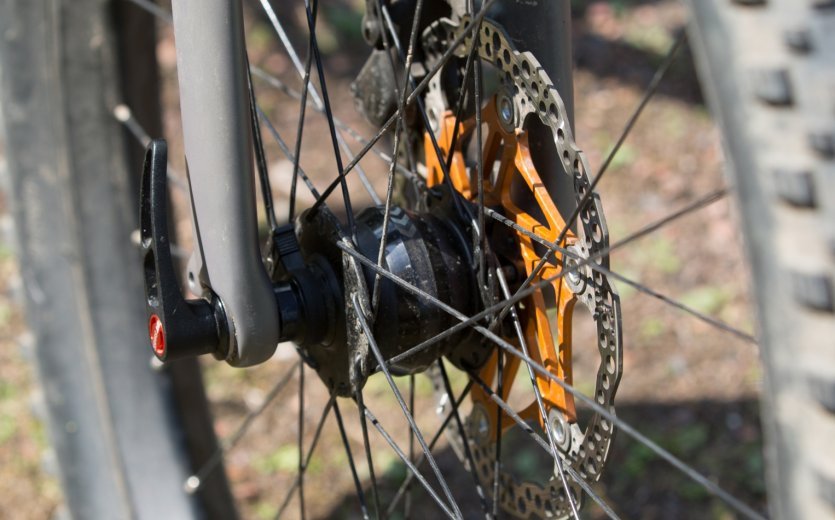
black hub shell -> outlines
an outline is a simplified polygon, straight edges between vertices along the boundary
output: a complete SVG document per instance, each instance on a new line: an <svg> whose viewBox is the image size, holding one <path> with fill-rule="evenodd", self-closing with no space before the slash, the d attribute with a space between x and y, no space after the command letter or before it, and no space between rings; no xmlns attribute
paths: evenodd
<svg viewBox="0 0 835 520"><path fill-rule="evenodd" d="M396 206L392 208L387 234L383 268L429 295L468 316L478 312L482 306L476 283L471 236L466 220L458 216L445 197L436 192L434 197L427 197L426 211L412 212ZM390 279L380 277L380 300L372 324L376 341L384 358L388 360L456 325L460 321L426 298L400 286ZM469 326L393 366L391 372L402 375L421 372L442 356L446 356L458 366L465 369L479 367L487 357L489 349ZM302 254L307 258L327 261L338 280L329 287L343 287L342 252L337 246L338 224L334 216L304 214L298 221L296 230ZM327 385L339 395L349 395L353 388L349 375L350 344L344 331L344 307L337 321L343 326L325 342L303 345L305 353ZM364 256L376 264L383 227L384 207L371 207L357 215L356 248ZM375 270L364 266L363 274L368 292L372 294L375 281ZM342 294L333 296L334 301L342 301ZM372 367L377 365L370 360L366 365Z"/></svg>
<svg viewBox="0 0 835 520"><path fill-rule="evenodd" d="M417 215L395 206L392 211L386 244L384 267L400 278L467 315L474 311L477 298L468 242L458 231L454 225L430 213ZM375 335L384 358L389 359L448 329L458 321L430 301L399 286L389 279L380 278L380 298L374 325ZM358 216L357 246L369 258L377 259L384 214L382 208L369 208ZM441 356L447 354L466 339L467 330L453 335L393 367L397 374L421 372ZM367 286L372 291L375 275L371 269L365 269Z"/></svg>

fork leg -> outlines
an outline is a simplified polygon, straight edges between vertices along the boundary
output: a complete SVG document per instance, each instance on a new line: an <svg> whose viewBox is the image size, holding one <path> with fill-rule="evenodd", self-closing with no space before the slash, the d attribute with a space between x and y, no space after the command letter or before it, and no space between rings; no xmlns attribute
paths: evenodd
<svg viewBox="0 0 835 520"><path fill-rule="evenodd" d="M505 29L521 50L532 52L545 70L558 91L567 109L569 122L574 130L573 61L571 30L571 0L547 0L536 2L497 2L489 15ZM537 157L537 169L541 174L549 193L563 216L567 218L575 210L576 200L572 175L566 174L561 160L550 143L554 138L549 131L539 128L532 128L530 138L531 146L544 152ZM574 136L582 145L582 136Z"/></svg>
<svg viewBox="0 0 835 520"><path fill-rule="evenodd" d="M279 341L278 310L270 281L263 266L258 246L255 193L245 53L241 4L236 0L174 0L173 11L185 152L191 192L197 252L205 269L192 271L201 286L211 289L223 302L227 314L230 345L228 363L238 366L254 365L270 357Z"/></svg>

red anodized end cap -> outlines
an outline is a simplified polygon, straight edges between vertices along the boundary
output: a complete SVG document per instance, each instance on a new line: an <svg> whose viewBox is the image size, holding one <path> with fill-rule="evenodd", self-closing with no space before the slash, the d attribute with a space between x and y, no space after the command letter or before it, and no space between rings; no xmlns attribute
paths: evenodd
<svg viewBox="0 0 835 520"><path fill-rule="evenodd" d="M156 314L150 316L149 325L149 335L152 347L157 357L163 358L166 349L164 331L162 321Z"/></svg>

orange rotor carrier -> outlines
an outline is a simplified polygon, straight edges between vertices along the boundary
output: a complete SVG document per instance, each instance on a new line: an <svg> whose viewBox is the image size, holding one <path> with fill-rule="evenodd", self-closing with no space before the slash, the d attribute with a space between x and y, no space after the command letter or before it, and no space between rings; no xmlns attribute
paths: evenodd
<svg viewBox="0 0 835 520"><path fill-rule="evenodd" d="M458 135L453 144L456 118L450 110L441 116L436 140L445 159L454 145L448 176L454 188L466 199L475 202L481 189L485 205L499 212L525 230L551 242L556 242L566 225L532 160L526 130L506 128L499 119L499 98L495 95L482 110L481 116L484 132L482 156L484 177L480 180L475 167L468 168L462 143L468 143L475 129L476 121L474 116L458 122ZM540 288L522 300L517 308L524 336L524 346L516 336L507 339L554 375L567 383L572 384L572 363L571 326L573 309L577 299L562 276L554 278L561 271L562 253L553 252L551 261L545 263L533 278L531 287L554 277L549 284L553 290L547 297L557 300L547 306L545 292ZM577 421L573 396L561 386L540 374L535 374L536 382L543 399L547 413L556 408L567 422ZM542 259L542 247L535 247L533 240L524 233L513 231L523 271L529 278ZM428 186L436 186L443 182L443 170L428 133L424 137ZM490 439L497 439L496 405L482 388L473 385L472 400L488 411ZM502 372L502 399L508 401L521 361L517 356L506 357ZM498 368L498 349L479 371L479 377L486 382L495 381ZM546 418L540 416L536 400L516 411L525 421L538 421L543 428ZM536 207L521 208L512 195L521 186L527 186ZM502 432L517 423L506 414L502 414ZM569 229L561 245L567 248L577 240ZM554 306L557 313L548 310Z"/></svg>

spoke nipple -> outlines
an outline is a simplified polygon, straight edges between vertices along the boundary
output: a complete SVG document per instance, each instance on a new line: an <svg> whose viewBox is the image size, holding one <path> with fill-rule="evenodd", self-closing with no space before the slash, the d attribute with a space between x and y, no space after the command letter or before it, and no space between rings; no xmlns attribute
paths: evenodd
<svg viewBox="0 0 835 520"><path fill-rule="evenodd" d="M448 403L449 399L448 394L443 394L440 399L438 405L436 409L436 413L437 415L441 415L444 411Z"/></svg>
<svg viewBox="0 0 835 520"><path fill-rule="evenodd" d="M199 488L201 484L200 478L195 475L192 475L187 478L184 484L184 491L188 494L192 494L196 492Z"/></svg>
<svg viewBox="0 0 835 520"><path fill-rule="evenodd" d="M113 112L114 117L119 121L123 123L131 119L132 115L130 108L124 104L119 104L114 107Z"/></svg>

